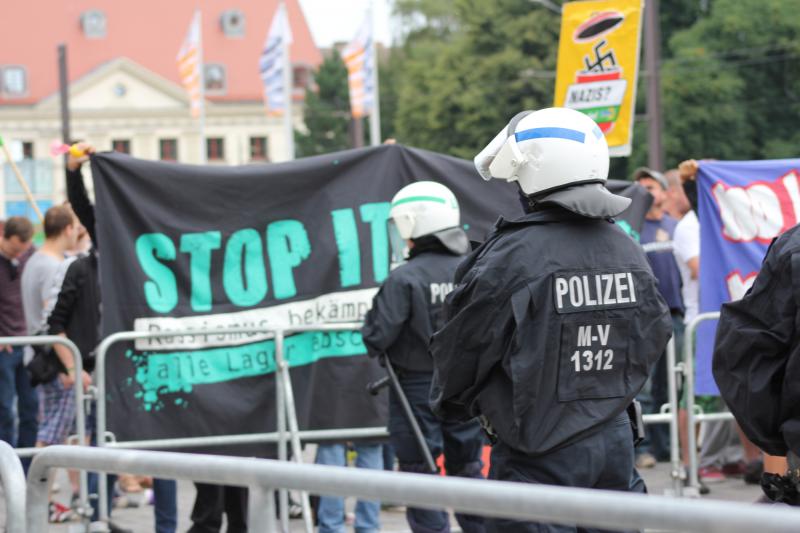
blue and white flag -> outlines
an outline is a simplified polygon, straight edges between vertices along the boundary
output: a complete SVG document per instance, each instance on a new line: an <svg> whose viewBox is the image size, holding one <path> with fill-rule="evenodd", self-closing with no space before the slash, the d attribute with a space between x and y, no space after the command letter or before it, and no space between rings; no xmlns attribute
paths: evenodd
<svg viewBox="0 0 800 533"><path fill-rule="evenodd" d="M699 164L698 185L699 218L701 231L700 271L700 313L719 311L723 303L740 299L752 285L768 248L773 239L800 221L800 159L740 162L704 161ZM697 333L696 372L696 394L719 394L712 374L711 367L716 321L701 323Z"/></svg>
<svg viewBox="0 0 800 533"><path fill-rule="evenodd" d="M288 48L292 42L292 35L285 6L281 1L272 20L262 53L259 62L259 69L261 78L264 84L264 97L268 114L280 115L285 112L287 102L291 103L292 87L287 87L285 71L291 68L288 59Z"/></svg>

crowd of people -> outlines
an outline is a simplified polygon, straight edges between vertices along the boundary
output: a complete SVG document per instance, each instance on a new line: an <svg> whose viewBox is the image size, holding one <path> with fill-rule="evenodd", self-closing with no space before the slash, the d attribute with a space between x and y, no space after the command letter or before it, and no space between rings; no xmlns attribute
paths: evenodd
<svg viewBox="0 0 800 533"><path fill-rule="evenodd" d="M447 475L483 479L483 446L492 443L490 478L636 492L646 491L638 470L670 459L666 427L652 426L645 441L633 450L641 422L630 407L636 397L653 413L667 402L666 344L671 335L681 347L685 327L698 314L700 253L695 178L697 163L690 160L667 172L641 167L631 177L653 197L637 242L609 220L623 212L631 202L604 189L609 163L606 141L590 118L576 111L557 108L521 113L475 159L482 177L517 182L525 214L515 220L500 220L482 245L473 251L461 225L457 197L441 184L424 180L405 187L393 198L389 217L394 255L407 259L383 283L366 318L362 333L367 352L394 370L431 456L443 455ZM100 339L101 300L94 212L80 170L94 148L80 144L81 156L67 156L67 203L49 208L43 219L44 242L33 247L34 225L22 216L5 220L0 241L0 336L51 334L68 337L79 348L83 370L78 374L72 352L60 344L44 350L0 345L0 438L18 447L61 445L74 430L76 410L74 387L91 388L95 349ZM731 422L704 423L699 477L705 485L742 474L747 482L759 482L764 465L760 450ZM396 392L390 392L389 443L355 443L357 467L395 469L406 472L434 473ZM219 532L225 514L229 532L247 531L247 492L240 488L198 484L191 533ZM152 485L155 508L155 532L173 533L177 526L176 483L170 480L124 479L119 486ZM563 531L543 525L456 514L463 532L504 531ZM342 533L346 522L342 498L320 497L317 515L321 533ZM447 512L408 507L405 514L412 531L450 531ZM362 501L356 506L355 530L364 533L380 530L378 501ZM346 465L348 450L346 442L318 446L317 464ZM57 522L70 519L71 507L52 501L50 519ZM725 409L718 397L702 399L708 409ZM93 439L94 420L88 416L87 433ZM90 476L90 492L97 492L97 476ZM603 283L614 299L599 295ZM110 520L111 531L126 531ZM446 300L441 287L452 291Z"/></svg>
<svg viewBox="0 0 800 533"><path fill-rule="evenodd" d="M679 354L683 344L685 327L693 321L698 314L700 295L699 273L700 263L700 227L697 213L696 176L698 163L692 159L681 163L678 168L663 173L647 168L637 169L632 178L646 188L653 198L652 206L648 212L640 238L654 274L659 282L659 290L669 305L673 324L673 337ZM723 482L728 476L743 477L746 483L759 484L764 465L760 452L739 429L734 421L712 421L703 423L701 430L698 477L702 494L711 491L708 485ZM656 426L649 429L650 440L638 448L637 463L638 468L651 468L658 461L669 461L669 444L665 426ZM668 402L666 357L662 356L650 381L640 398L650 409L650 413L657 413L662 405ZM721 412L726 408L717 396L698 396L696 400L706 412ZM688 465L688 444L686 431L681 430L683 464ZM683 399L681 405L681 428L686 428L686 414Z"/></svg>

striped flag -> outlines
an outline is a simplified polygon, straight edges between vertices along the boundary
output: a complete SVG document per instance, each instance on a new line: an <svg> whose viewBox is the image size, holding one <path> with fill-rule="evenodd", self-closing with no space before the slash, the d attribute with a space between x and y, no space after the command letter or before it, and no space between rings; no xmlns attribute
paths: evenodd
<svg viewBox="0 0 800 533"><path fill-rule="evenodd" d="M372 31L372 15L369 11L355 38L342 51L342 56L348 71L348 80L352 117L358 119L370 115L374 110L376 89L374 71L376 65Z"/></svg>
<svg viewBox="0 0 800 533"><path fill-rule="evenodd" d="M193 118L198 118L201 113L203 94L201 83L203 83L201 49L201 18L200 11L195 11L189 29L176 58L181 81L189 96L191 104L191 113Z"/></svg>
<svg viewBox="0 0 800 533"><path fill-rule="evenodd" d="M272 21L259 62L259 70L264 86L264 96L268 114L281 115L285 110L287 101L291 99L291 87L287 87L285 69L291 68L288 64L288 48L292 41L292 35L284 3L280 2Z"/></svg>

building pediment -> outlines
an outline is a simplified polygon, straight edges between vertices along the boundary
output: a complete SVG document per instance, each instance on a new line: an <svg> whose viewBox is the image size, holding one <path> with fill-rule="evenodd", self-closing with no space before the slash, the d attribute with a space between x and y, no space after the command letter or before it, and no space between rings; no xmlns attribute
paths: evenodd
<svg viewBox="0 0 800 533"><path fill-rule="evenodd" d="M74 82L70 86L70 107L73 112L87 111L148 110L188 109L189 102L187 93L179 86L127 58L121 57L105 63ZM37 106L42 110L57 109L59 105L59 95L55 94L43 100Z"/></svg>

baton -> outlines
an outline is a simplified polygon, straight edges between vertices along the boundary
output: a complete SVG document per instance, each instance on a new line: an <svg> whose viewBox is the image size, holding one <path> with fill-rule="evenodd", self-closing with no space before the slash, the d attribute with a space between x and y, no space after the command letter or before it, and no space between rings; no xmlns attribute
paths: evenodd
<svg viewBox="0 0 800 533"><path fill-rule="evenodd" d="M386 354L381 354L382 363L385 367L388 375L378 381L367 384L367 391L372 395L377 395L380 390L385 387L391 385L399 399L406 418L411 427L426 464L432 473L438 473L438 469L432 456L417 420L406 397L395 372Z"/></svg>

